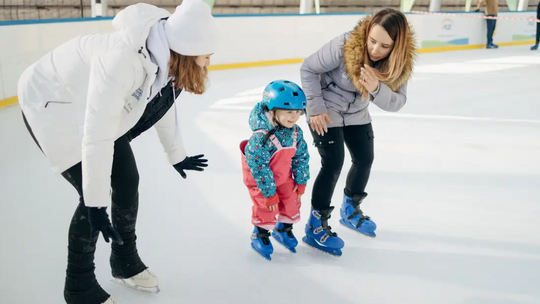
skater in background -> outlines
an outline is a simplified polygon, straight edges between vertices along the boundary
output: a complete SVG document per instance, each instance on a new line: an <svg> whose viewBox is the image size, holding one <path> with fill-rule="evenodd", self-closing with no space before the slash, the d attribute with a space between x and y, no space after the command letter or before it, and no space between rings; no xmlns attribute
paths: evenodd
<svg viewBox="0 0 540 304"><path fill-rule="evenodd" d="M536 20L537 18L536 27L536 33L535 46L534 44L531 48L531 50L537 50L539 45L540 39L540 22L538 22L538 19L540 19L540 0L537 6L537 11Z"/></svg>
<svg viewBox="0 0 540 304"><path fill-rule="evenodd" d="M249 117L249 124L253 132L249 140L242 141L240 147L242 155L243 180L248 189L253 203L252 210L252 223L254 227L251 244L252 248L270 261L273 250L269 230L273 229L272 236L280 243L291 251L296 252L295 248L298 242L292 231L292 226L300 220L301 198L305 191L306 185L309 179L309 154L302 130L296 123L305 110L306 104L305 94L297 84L286 80L277 80L268 84L264 91L262 101L255 105Z"/></svg>
<svg viewBox="0 0 540 304"><path fill-rule="evenodd" d="M485 15L488 17L497 17L499 8L498 7L498 0L479 0L475 11L480 11L482 5L486 5ZM486 19L487 29L487 40L486 49L495 49L499 47L499 46L493 43L493 36L495 31L497 19Z"/></svg>
<svg viewBox="0 0 540 304"><path fill-rule="evenodd" d="M107 243L112 239L110 264L114 280L129 287L154 293L159 291L157 277L149 270L138 254L135 231L139 201L138 189L139 175L130 142L143 132L154 126L171 165L186 179L185 169L201 171L208 165L201 155L191 157L186 155L180 134L175 101L182 90L201 95L205 90L207 71L211 54L215 51L216 29L209 5L199 0L184 0L172 15L167 11L148 4L138 4L130 6L118 13L112 22L116 32L79 36L59 46L25 70L19 81L18 94L24 121L32 137L48 159L55 172L59 172L77 191L80 198L69 227L68 238L68 257L64 291L65 301L69 304L87 304L116 303L97 281L94 272L94 256L100 232ZM107 213L111 212L112 224ZM160 204L154 200L148 203Z"/></svg>
<svg viewBox="0 0 540 304"><path fill-rule="evenodd" d="M403 107L407 99L407 82L411 76L416 55L416 46L406 18L401 12L391 9L383 9L374 15L361 20L353 30L342 34L327 43L304 61L301 67L301 79L303 88L307 98L307 117L314 140L314 144L322 158L322 166L313 186L311 216L306 226L306 235L307 243L317 248L333 254L340 255L345 242L327 225L333 208L331 201L344 161L345 146L351 155L352 163L348 173L340 210L341 224L374 238L376 226L375 222L362 213L360 205L367 196L365 189L369 178L374 156L374 134L368 109L371 102L386 111L397 112Z"/></svg>

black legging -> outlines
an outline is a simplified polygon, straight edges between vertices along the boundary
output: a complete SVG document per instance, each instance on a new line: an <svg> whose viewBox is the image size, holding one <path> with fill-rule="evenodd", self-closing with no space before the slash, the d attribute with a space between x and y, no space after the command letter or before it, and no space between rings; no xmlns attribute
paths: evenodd
<svg viewBox="0 0 540 304"><path fill-rule="evenodd" d="M134 156L127 135L115 140L111 178L112 200L112 211L109 211L114 228L118 231L124 242L123 246L113 242L110 261L113 277L127 278L137 274L146 269L137 252L135 230L139 201L138 190L139 176ZM66 272L64 295L67 304L97 304L105 302L109 296L99 285L94 274L94 255L99 232L91 233L91 227L88 218L88 209L84 204L83 195L81 163L79 163L62 173L63 177L74 186L79 196L79 202L71 221L68 234L68 264ZM24 121L34 141L39 145L23 114Z"/></svg>
<svg viewBox="0 0 540 304"><path fill-rule="evenodd" d="M321 161L322 167L313 185L312 202L313 208L320 210L330 207L334 190L343 166L346 146L352 158L352 165L348 173L344 194L352 198L355 194L365 195L365 189L369 178L374 157L374 139L372 125L371 124L329 128L327 133L322 136L320 136L310 128L315 144L321 157Z"/></svg>

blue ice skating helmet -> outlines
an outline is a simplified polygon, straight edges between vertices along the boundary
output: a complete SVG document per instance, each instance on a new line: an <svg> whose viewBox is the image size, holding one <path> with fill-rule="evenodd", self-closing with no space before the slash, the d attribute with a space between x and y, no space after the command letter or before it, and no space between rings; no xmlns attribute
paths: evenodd
<svg viewBox="0 0 540 304"><path fill-rule="evenodd" d="M269 83L266 87L263 94L263 101L267 106L269 110L279 109L286 110L304 110L306 107L306 96L302 89L294 82L286 80L277 80Z"/></svg>

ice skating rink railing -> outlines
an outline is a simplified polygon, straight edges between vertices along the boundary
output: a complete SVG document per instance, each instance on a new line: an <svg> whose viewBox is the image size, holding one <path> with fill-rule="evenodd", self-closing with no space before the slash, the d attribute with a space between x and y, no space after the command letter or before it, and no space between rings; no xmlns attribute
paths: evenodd
<svg viewBox="0 0 540 304"><path fill-rule="evenodd" d="M289 14L285 15L219 15L217 19L221 33L221 46L212 59L211 70L293 63L299 63L306 57L337 35L352 28L366 14L356 13L336 13L334 14L306 15ZM17 80L24 69L51 49L76 35L112 31L111 18L83 19L16 21L0 22L0 107L16 103ZM407 13L407 18L413 27L420 52L432 52L484 48L486 40L486 24L484 15L479 13L419 13ZM493 41L502 46L532 44L536 33L536 11L500 12Z"/></svg>

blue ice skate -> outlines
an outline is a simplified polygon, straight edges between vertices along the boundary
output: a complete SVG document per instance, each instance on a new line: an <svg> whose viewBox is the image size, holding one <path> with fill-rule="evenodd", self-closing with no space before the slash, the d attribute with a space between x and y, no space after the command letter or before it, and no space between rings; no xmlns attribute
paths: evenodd
<svg viewBox="0 0 540 304"><path fill-rule="evenodd" d="M267 260L271 260L271 256L270 256L273 252L273 247L271 243L269 238L271 234L266 230L262 229L255 226L251 238L251 247L262 256Z"/></svg>
<svg viewBox="0 0 540 304"><path fill-rule="evenodd" d="M272 236L281 244L286 248L291 251L291 252L296 253L296 249L295 248L298 244L297 240L292 232L292 224L285 224L278 222L275 227L272 233Z"/></svg>
<svg viewBox="0 0 540 304"><path fill-rule="evenodd" d="M360 208L360 204L367 195L365 193L360 195L354 195L353 198L344 195L342 205L340 211L341 218L340 223L349 228L370 237L376 237L375 231L377 227L375 223L371 220L369 216L364 215Z"/></svg>
<svg viewBox="0 0 540 304"><path fill-rule="evenodd" d="M330 207L327 209L319 210L311 209L310 217L305 227L306 236L304 236L302 240L307 244L313 247L333 255L339 256L343 255L341 250L344 246L344 241L338 237L337 233L332 232L330 226L328 226L328 220L334 207Z"/></svg>

